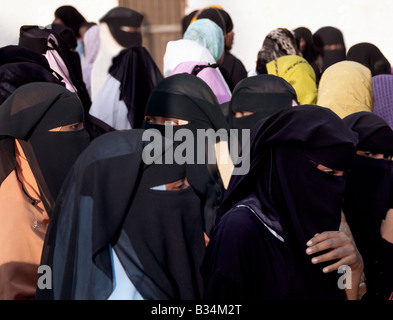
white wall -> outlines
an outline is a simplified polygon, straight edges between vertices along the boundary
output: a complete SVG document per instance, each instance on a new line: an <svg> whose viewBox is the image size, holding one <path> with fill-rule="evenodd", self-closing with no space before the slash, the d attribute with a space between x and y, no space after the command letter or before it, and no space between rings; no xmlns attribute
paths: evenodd
<svg viewBox="0 0 393 320"><path fill-rule="evenodd" d="M190 12L194 9L199 9L211 4L219 4L230 14L234 22L235 40L233 51L243 62L247 69L254 68L257 54L267 33L278 27L283 27L291 29L301 26L308 27L313 33L322 26L331 25L337 27L342 30L347 49L354 44L365 41L375 43L393 65L393 49L392 30L393 0L276 0L272 1L262 0L188 0L188 5L185 12ZM118 0L1 0L0 23L0 47L9 44L17 44L20 26L26 24L46 25L52 23L55 9L62 5L74 5L88 20L97 22L107 11L118 4Z"/></svg>
<svg viewBox="0 0 393 320"><path fill-rule="evenodd" d="M118 5L118 0L70 0L66 1L62 0L1 0L0 23L0 47L11 44L17 44L19 36L19 28L23 25L40 25L44 26L50 24L54 18L54 13L57 8L63 5L72 5L89 21L97 22L108 10Z"/></svg>
<svg viewBox="0 0 393 320"><path fill-rule="evenodd" d="M329 25L339 28L343 33L347 50L353 45L360 42L370 42L376 44L393 66L393 18L393 0L276 0L272 1L262 0L188 0L187 13L195 9L199 9L212 4L221 5L231 16L234 24L235 40L232 52L242 60L247 69L255 68L256 57L266 35L272 30L279 27L294 29L301 26L305 26L313 32L317 31L321 27Z"/></svg>

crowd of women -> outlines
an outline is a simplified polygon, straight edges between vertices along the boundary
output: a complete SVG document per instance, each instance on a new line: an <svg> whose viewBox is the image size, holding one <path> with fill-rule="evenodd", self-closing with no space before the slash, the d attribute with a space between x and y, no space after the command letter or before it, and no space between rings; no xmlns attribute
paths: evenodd
<svg viewBox="0 0 393 320"><path fill-rule="evenodd" d="M0 215L2 223L0 234L0 299L16 299L247 300L384 300L393 299L393 79L390 63L378 48L370 43L360 43L346 50L342 31L333 27L323 27L313 34L305 26L294 29L278 28L267 34L256 57L255 70L247 71L241 61L231 53L234 29L230 15L221 6L211 6L194 11L182 19L183 38L167 42L161 71L142 43L142 14L126 7L114 7L97 22L90 22L72 6L62 6L56 10L53 22L47 26L21 26L19 44L0 47ZM181 128L196 138L201 130L217 132L248 132L235 138L227 134L191 147L193 156L185 161L161 161L177 156L182 146ZM148 130L161 136L151 162L143 161L150 142L144 138ZM250 161L246 173L234 174L243 164L238 159ZM213 149L217 161L207 161L208 151ZM169 127L174 132L172 138L165 135Z"/></svg>

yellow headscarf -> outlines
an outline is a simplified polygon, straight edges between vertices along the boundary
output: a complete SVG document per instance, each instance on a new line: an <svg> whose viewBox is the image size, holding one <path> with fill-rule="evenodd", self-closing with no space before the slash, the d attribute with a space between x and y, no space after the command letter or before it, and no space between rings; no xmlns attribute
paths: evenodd
<svg viewBox="0 0 393 320"><path fill-rule="evenodd" d="M280 77L284 79L292 85L296 92L299 104L316 104L317 96L316 76L312 66L302 57L295 55L288 55L280 57L266 64L267 72L268 74L272 74Z"/></svg>
<svg viewBox="0 0 393 320"><path fill-rule="evenodd" d="M319 85L317 104L330 109L336 113L339 117L343 118L350 114L357 112L364 111L372 112L373 108L373 102L372 79L371 71L368 68L357 62L351 61L342 61L332 65L323 72Z"/></svg>

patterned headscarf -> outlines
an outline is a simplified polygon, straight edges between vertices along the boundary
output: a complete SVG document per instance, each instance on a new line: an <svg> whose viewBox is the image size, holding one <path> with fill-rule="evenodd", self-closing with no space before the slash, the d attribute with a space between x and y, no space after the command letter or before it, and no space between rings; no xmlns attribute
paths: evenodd
<svg viewBox="0 0 393 320"><path fill-rule="evenodd" d="M265 64L282 56L289 55L295 55L302 56L302 55L297 46L296 42L296 38L293 32L285 28L278 28L271 31L265 38L261 49L258 53L257 64L257 71L258 69L258 65Z"/></svg>

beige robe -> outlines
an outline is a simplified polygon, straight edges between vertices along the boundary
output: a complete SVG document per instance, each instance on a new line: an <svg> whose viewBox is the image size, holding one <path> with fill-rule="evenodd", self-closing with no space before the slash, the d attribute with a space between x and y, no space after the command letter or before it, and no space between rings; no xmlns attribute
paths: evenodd
<svg viewBox="0 0 393 320"><path fill-rule="evenodd" d="M0 187L0 219L1 223L0 236L0 299L4 300L19 299L34 299L38 276L38 267L40 263L43 243L49 220L48 216L41 199L37 184L26 158L20 145L16 141L15 148L15 153L17 162L16 167L3 182Z"/></svg>

